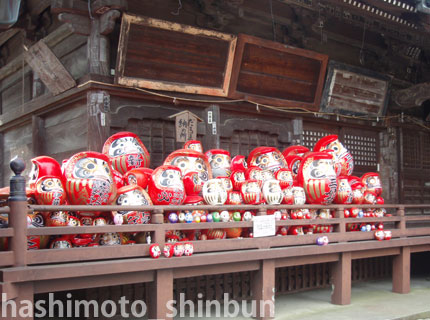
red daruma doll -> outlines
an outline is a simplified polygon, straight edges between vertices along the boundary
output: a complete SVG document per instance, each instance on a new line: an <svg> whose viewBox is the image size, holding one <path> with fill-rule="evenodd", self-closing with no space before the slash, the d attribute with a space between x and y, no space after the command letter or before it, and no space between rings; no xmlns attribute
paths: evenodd
<svg viewBox="0 0 430 320"><path fill-rule="evenodd" d="M66 182L66 190L70 204L75 205L103 205L110 204L114 201L117 192L117 188L114 182L109 158L105 155L100 153L87 151L76 154L70 158L65 167L64 175Z"/></svg>
<svg viewBox="0 0 430 320"><path fill-rule="evenodd" d="M152 174L149 181L148 190L153 204L158 205L179 205L183 204L186 196L181 171L178 167L169 165L164 165L155 169Z"/></svg>
<svg viewBox="0 0 430 320"><path fill-rule="evenodd" d="M370 191L376 194L376 196L380 196L382 193L382 188L380 180L379 174L374 172L367 172L369 173L365 173L362 177L361 180L366 190L366 191Z"/></svg>
<svg viewBox="0 0 430 320"><path fill-rule="evenodd" d="M298 176L298 183L303 186L306 194L307 202L311 204L330 204L335 199L337 188L337 178L334 170L333 159L332 155L322 152L313 152L306 155L301 163L301 164Z"/></svg>
<svg viewBox="0 0 430 320"><path fill-rule="evenodd" d="M104 144L102 152L111 159L113 168L122 174L124 174L128 171L134 168L149 167L150 161L150 155L142 142L136 134L129 132L119 132L108 138Z"/></svg>
<svg viewBox="0 0 430 320"><path fill-rule="evenodd" d="M36 187L36 181L43 177L49 176L50 177L56 177L62 180L62 173L60 164L54 159L50 157L46 156L39 156L31 159L32 164L32 168L29 174L29 188L34 190Z"/></svg>

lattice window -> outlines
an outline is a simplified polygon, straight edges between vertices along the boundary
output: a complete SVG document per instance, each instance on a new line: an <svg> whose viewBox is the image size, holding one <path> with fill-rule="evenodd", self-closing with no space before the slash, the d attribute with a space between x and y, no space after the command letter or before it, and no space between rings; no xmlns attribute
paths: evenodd
<svg viewBox="0 0 430 320"><path fill-rule="evenodd" d="M421 148L420 137L419 133L405 133L404 131L403 138L403 156L404 162L403 164L405 168L417 169L421 168Z"/></svg>
<svg viewBox="0 0 430 320"><path fill-rule="evenodd" d="M221 137L220 142L221 148L230 151L232 157L236 155L243 155L248 156L251 151L255 148L261 146L268 146L275 147L282 152L288 145L287 143L282 143L278 140L278 136L275 134L271 134L264 132L253 130L248 130L244 131L240 130L233 131L232 137Z"/></svg>
<svg viewBox="0 0 430 320"><path fill-rule="evenodd" d="M344 138L342 142L344 146L348 149L353 157L355 166L377 166L378 161L377 152L377 142L376 137L362 136L350 134L345 134Z"/></svg>
<svg viewBox="0 0 430 320"><path fill-rule="evenodd" d="M314 146L317 141L323 137L328 135L337 134L336 132L332 132L320 130L304 130L303 133L303 145L311 150L313 150Z"/></svg>

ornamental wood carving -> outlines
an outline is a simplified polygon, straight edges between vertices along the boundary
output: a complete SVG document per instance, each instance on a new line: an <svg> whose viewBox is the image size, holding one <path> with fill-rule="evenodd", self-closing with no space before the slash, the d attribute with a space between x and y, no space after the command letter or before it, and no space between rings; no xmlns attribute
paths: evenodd
<svg viewBox="0 0 430 320"><path fill-rule="evenodd" d="M430 99L430 82L426 82L411 86L411 87L393 92L392 99L399 107L405 108L410 108L418 106L421 106L423 102Z"/></svg>

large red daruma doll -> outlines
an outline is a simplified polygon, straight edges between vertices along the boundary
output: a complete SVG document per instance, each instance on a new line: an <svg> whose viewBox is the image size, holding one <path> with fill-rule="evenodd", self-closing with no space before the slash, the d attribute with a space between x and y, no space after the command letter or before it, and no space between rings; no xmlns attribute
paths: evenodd
<svg viewBox="0 0 430 320"><path fill-rule="evenodd" d="M213 178L212 171L206 155L200 152L194 150L188 149L180 149L174 151L169 155L165 158L164 165L172 165L178 167L182 173L183 176L192 171L197 172L202 184L202 185L207 181Z"/></svg>
<svg viewBox="0 0 430 320"><path fill-rule="evenodd" d="M181 170L178 167L170 165L164 165L155 169L152 174L149 181L148 188L148 192L154 205L182 205L186 197L184 185L183 183Z"/></svg>
<svg viewBox="0 0 430 320"><path fill-rule="evenodd" d="M339 175L348 176L352 174L354 167L353 159L350 153L342 144L338 139L338 135L329 135L320 139L315 145L313 151L316 152L322 152L326 150L331 150L334 157L335 164L339 166L340 170Z"/></svg>
<svg viewBox="0 0 430 320"><path fill-rule="evenodd" d="M87 151L78 153L72 156L67 163L65 167L64 176L66 186L66 190L70 204L75 205L102 205L111 204L115 199L117 192L117 188L113 178L110 160L106 155L96 152Z"/></svg>
<svg viewBox="0 0 430 320"><path fill-rule="evenodd" d="M337 187L337 177L335 171L334 171L333 156L327 153L321 152L312 152L305 156L302 160L298 175L298 182L305 190L307 202L311 204L328 204L332 203L336 195Z"/></svg>
<svg viewBox="0 0 430 320"><path fill-rule="evenodd" d="M149 153L140 139L137 135L131 132L119 132L108 138L104 144L102 153L108 156L112 163L113 168L122 174L124 174L131 169L145 167L149 167L150 161L150 157Z"/></svg>
<svg viewBox="0 0 430 320"><path fill-rule="evenodd" d="M270 170L273 174L281 168L286 168L287 164L281 152L277 149L273 147L257 147L249 153L248 162L248 167L255 166L259 167L262 171Z"/></svg>

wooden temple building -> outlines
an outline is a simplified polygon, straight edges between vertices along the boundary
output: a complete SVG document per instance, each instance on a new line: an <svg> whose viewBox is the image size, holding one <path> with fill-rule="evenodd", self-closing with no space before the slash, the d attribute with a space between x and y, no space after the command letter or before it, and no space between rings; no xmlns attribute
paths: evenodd
<svg viewBox="0 0 430 320"><path fill-rule="evenodd" d="M0 183L7 187L13 174L8 165L16 155L26 161L25 177L31 168L30 158L47 154L60 162L81 151L90 150L101 152L104 141L118 131L132 131L140 137L151 155L151 168L158 167L171 152L182 147L184 141L178 137L174 116L187 110L199 118L192 136L202 142L205 150L219 148L228 150L233 155L246 155L257 146L274 146L280 150L298 144L312 148L318 139L328 134L337 134L354 158L356 175L374 171L380 173L386 209L393 214L381 220L393 230L393 240L379 242L369 233L346 233L343 207L333 206L338 215L330 222L336 226L327 247L314 246L316 236L213 240L195 244L195 255L186 259L154 260L148 256L149 245L70 249L26 250L25 234L59 234L47 228L26 230L23 218L11 218L9 228L0 229L0 237L8 237L12 244L9 251L0 252L0 293L7 293L11 299L37 299L47 293L75 290L84 298L99 300L122 296L148 301L150 318L165 318L165 302L183 292L193 301L201 292L207 300L220 299L226 291L237 300L271 298L276 295L334 285L332 303L350 304L351 282L392 275L394 292L408 293L411 268L430 256L430 10L425 1L403 0L128 0L21 0L19 5L16 21L2 24L0 37ZM169 226L162 223L163 207L152 207L155 224L120 227L123 232L147 231L162 244ZM25 200L1 209L10 214L26 212ZM81 233L96 233L97 227L83 227ZM103 232L113 232L115 226L105 226ZM248 222L238 222L238 226L253 226Z"/></svg>

